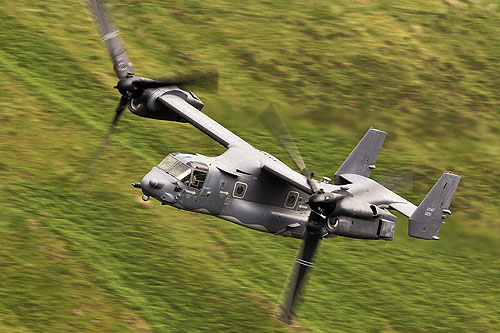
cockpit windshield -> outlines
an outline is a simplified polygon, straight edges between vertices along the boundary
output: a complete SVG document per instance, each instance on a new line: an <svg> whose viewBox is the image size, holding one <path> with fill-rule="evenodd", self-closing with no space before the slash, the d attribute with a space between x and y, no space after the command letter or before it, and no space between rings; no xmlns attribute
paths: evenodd
<svg viewBox="0 0 500 333"><path fill-rule="evenodd" d="M177 162L175 165L170 168L167 172L175 178L184 182L189 180L191 172L191 168L181 162Z"/></svg>
<svg viewBox="0 0 500 333"><path fill-rule="evenodd" d="M192 188L196 189L200 189L203 187L208 171L208 166L202 163L196 162L188 162L187 165L175 158L174 154L170 154L157 166L180 181Z"/></svg>
<svg viewBox="0 0 500 333"><path fill-rule="evenodd" d="M157 166L165 171L166 171L171 167L178 161L173 155L170 154Z"/></svg>

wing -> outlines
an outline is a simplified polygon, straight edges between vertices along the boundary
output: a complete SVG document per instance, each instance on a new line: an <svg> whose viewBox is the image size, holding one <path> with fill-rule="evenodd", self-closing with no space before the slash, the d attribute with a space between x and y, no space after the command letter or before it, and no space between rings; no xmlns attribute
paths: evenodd
<svg viewBox="0 0 500 333"><path fill-rule="evenodd" d="M266 171L281 179L287 183L309 194L312 194L312 191L305 176L293 170L278 160L274 158L269 155L261 162L261 168Z"/></svg>
<svg viewBox="0 0 500 333"><path fill-rule="evenodd" d="M205 114L188 103L182 98L174 94L166 93L156 99L158 101L167 107L189 123L222 145L227 148L234 147L252 147L252 146Z"/></svg>
<svg viewBox="0 0 500 333"><path fill-rule="evenodd" d="M189 104L182 98L173 94L166 93L157 98L157 100L179 116L198 129L222 145L227 148L240 147L246 147L254 149L251 145L215 121L205 114ZM262 152L263 156L261 159L261 168L288 183L309 194L313 193L312 192L306 177L296 172L269 154Z"/></svg>
<svg viewBox="0 0 500 333"><path fill-rule="evenodd" d="M371 179L357 174L342 174L341 177L349 183L349 192L354 195L355 198L377 205L382 205L384 204L408 217L410 217L416 209L417 206Z"/></svg>

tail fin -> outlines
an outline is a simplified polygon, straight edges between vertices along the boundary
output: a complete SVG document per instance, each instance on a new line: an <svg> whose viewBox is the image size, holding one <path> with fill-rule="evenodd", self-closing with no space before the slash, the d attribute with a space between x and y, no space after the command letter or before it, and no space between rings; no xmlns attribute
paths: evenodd
<svg viewBox="0 0 500 333"><path fill-rule="evenodd" d="M335 174L335 184L342 184L341 174L356 174L369 177L371 170L375 168L375 162L387 133L376 129L370 128Z"/></svg>
<svg viewBox="0 0 500 333"><path fill-rule="evenodd" d="M458 185L461 177L446 171L436 183L421 203L412 214L409 219L409 236L424 239L432 239L437 240L440 238L437 236L446 214L451 214L449 207Z"/></svg>

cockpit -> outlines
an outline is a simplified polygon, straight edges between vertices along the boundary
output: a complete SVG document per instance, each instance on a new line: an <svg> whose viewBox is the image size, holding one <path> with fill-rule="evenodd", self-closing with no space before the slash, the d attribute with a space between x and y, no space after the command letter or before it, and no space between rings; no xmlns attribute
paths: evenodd
<svg viewBox="0 0 500 333"><path fill-rule="evenodd" d="M157 166L187 186L194 189L201 189L203 186L207 176L209 168L206 164L196 161L191 161L184 163L175 157L178 154L170 154Z"/></svg>

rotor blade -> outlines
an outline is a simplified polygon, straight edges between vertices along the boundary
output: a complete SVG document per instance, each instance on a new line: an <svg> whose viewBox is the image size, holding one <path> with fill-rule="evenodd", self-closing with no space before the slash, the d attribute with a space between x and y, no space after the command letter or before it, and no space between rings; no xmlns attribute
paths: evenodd
<svg viewBox="0 0 500 333"><path fill-rule="evenodd" d="M219 79L218 71L214 70L215 71L201 72L194 72L189 74L171 78L167 78L149 81L139 82L141 88L145 89L150 88L154 88L168 86L195 86L198 88L203 88L208 91L218 92L218 77Z"/></svg>
<svg viewBox="0 0 500 333"><path fill-rule="evenodd" d="M286 323L291 324L292 309L308 269L313 265L312 260L318 245L321 238L321 234L318 230L312 231L306 231L306 236L302 244L299 257L297 257L294 269L291 274L289 280L289 284L285 288L283 302L280 306L280 310L279 319ZM310 220L320 218L316 213L311 212Z"/></svg>
<svg viewBox="0 0 500 333"><path fill-rule="evenodd" d="M128 102L128 98L122 96L116 109L114 118L106 134L90 160L90 164L85 174L82 178L81 183L91 183L92 176L96 174L95 170L101 157L103 156L105 151L108 146L111 135L113 134L117 125L118 120L120 116L123 112Z"/></svg>
<svg viewBox="0 0 500 333"><path fill-rule="evenodd" d="M379 176L381 177L375 181L394 192L413 192L413 187L414 175L413 170L409 169L403 169L403 170L392 172L385 175Z"/></svg>
<svg viewBox="0 0 500 333"><path fill-rule="evenodd" d="M108 134L112 134L112 133L117 125L118 120L125 108L129 101L130 100L126 97L122 96L120 99L119 103L115 111L115 116L112 122L109 131L108 129Z"/></svg>
<svg viewBox="0 0 500 333"><path fill-rule="evenodd" d="M127 77L133 76L134 72L130 61L119 36L119 31L114 29L108 15L107 14L103 4L98 0L87 0L101 31L102 39L106 44L114 65L114 69L119 79Z"/></svg>
<svg viewBox="0 0 500 333"><path fill-rule="evenodd" d="M313 182L312 175L307 170L305 163L292 137L283 121L279 115L275 110L274 105L272 103L261 115L261 120L271 133L277 138L281 145L288 153L297 166L307 179L309 185L314 193L318 191L318 186Z"/></svg>
<svg viewBox="0 0 500 333"><path fill-rule="evenodd" d="M307 181L313 192L314 193L318 192L319 190L319 189L316 184L313 180L313 173L309 174L308 175L307 170L305 170L304 174L307 178Z"/></svg>

